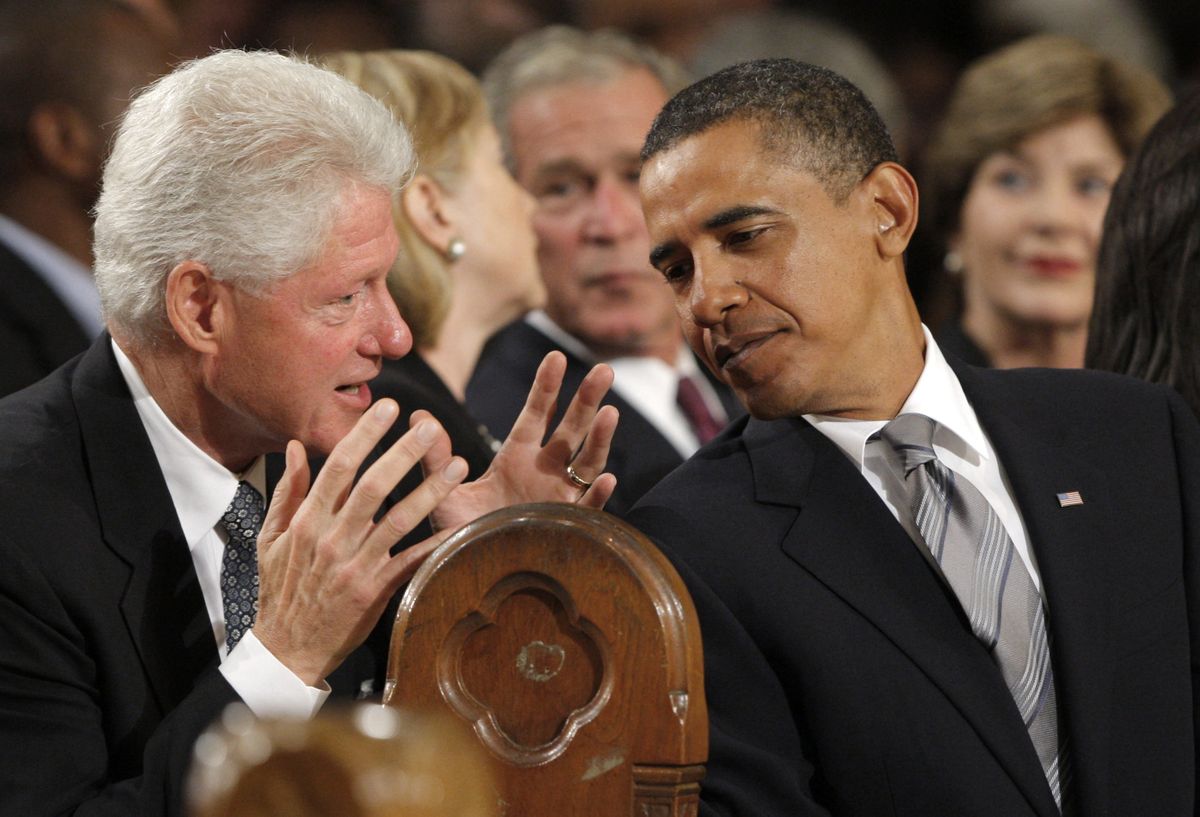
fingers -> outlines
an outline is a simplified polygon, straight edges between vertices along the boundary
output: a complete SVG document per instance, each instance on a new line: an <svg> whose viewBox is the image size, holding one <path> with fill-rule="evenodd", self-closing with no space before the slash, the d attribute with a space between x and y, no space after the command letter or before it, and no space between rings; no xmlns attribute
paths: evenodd
<svg viewBox="0 0 1200 817"><path fill-rule="evenodd" d="M391 491L440 438L446 438L445 432L435 420L429 418L421 421L402 436L381 456L366 471L354 486L345 503L339 512L339 521L346 531L362 530L360 526L369 524L382 503ZM422 518L423 514L413 521L409 528ZM450 446L447 438L444 445Z"/></svg>
<svg viewBox="0 0 1200 817"><path fill-rule="evenodd" d="M387 398L378 401L360 417L353 428L335 447L320 470L309 494L309 505L315 509L333 513L340 507L349 493L355 477L361 465L398 416L399 408L395 401Z"/></svg>
<svg viewBox="0 0 1200 817"><path fill-rule="evenodd" d="M584 479L594 481L597 475L604 471L613 437L618 421L618 410L612 406L604 406L596 414L582 446L571 462L576 473Z"/></svg>
<svg viewBox="0 0 1200 817"><path fill-rule="evenodd" d="M566 358L561 352L553 351L545 356L536 373L524 407L514 422L508 438L517 442L540 444L545 435L557 406L557 400L566 368Z"/></svg>
<svg viewBox="0 0 1200 817"><path fill-rule="evenodd" d="M285 451L285 470L273 493L271 501L258 538L258 545L260 552L267 548L289 527L296 512L301 505L307 493L309 485L309 473L307 457L303 446L298 440L290 440Z"/></svg>
<svg viewBox="0 0 1200 817"><path fill-rule="evenodd" d="M587 507L598 509L602 509L614 491L617 483L616 477L610 473L604 473L599 476L577 501L576 504Z"/></svg>
<svg viewBox="0 0 1200 817"><path fill-rule="evenodd" d="M452 455L451 442L448 434L443 434L435 441L421 458L422 472L427 476L434 474L449 461ZM434 420L433 415L425 410L415 410L410 417L410 428L414 428L425 420Z"/></svg>
<svg viewBox="0 0 1200 817"><path fill-rule="evenodd" d="M605 364L597 364L585 377L545 448L545 452L552 457L562 457L564 461L570 461L590 433L596 430L597 411L601 401L612 385L613 377L612 369ZM612 413L604 412L608 417L607 437L597 442L603 444L603 455L586 473L581 470L581 475L587 477L602 470L616 422L615 408ZM580 470L581 464L576 464L576 469Z"/></svg>
<svg viewBox="0 0 1200 817"><path fill-rule="evenodd" d="M465 460L460 457L451 457L438 472L430 475L415 489L388 511L380 521L367 539L363 549L368 555L375 553L386 553L400 539L411 531L418 523L429 515L462 481L467 475L468 467ZM410 548L388 561L390 565L407 553Z"/></svg>

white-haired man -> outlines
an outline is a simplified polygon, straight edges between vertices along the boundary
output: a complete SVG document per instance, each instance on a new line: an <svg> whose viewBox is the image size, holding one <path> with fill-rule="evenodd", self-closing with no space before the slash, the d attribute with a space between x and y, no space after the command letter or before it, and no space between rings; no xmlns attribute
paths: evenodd
<svg viewBox="0 0 1200 817"><path fill-rule="evenodd" d="M96 272L110 335L31 389L0 402L0 490L6 522L0 536L0 744L0 793L11 813L179 814L181 785L195 736L226 703L240 699L258 714L311 715L339 685L353 692L375 669L357 652L391 597L435 542L393 554L392 545L428 513L443 531L502 504L532 499L558 499L599 506L612 491L613 477L600 474L615 419L611 409L595 413L609 374L593 374L545 449L540 447L564 362L551 358L540 372L527 410L486 476L460 487L466 464L451 455L445 434L427 414L354 483L360 465L399 413L393 400L372 404L368 381L379 371L381 358L406 354L412 339L383 282L397 251L391 203L415 165L409 139L383 107L338 76L280 55L224 52L184 65L133 101L105 170L96 226ZM429 477L375 521L383 496L419 459ZM264 454L286 450L286 468L263 509L270 486ZM329 457L310 488L304 448ZM582 492L567 466L592 486Z"/></svg>

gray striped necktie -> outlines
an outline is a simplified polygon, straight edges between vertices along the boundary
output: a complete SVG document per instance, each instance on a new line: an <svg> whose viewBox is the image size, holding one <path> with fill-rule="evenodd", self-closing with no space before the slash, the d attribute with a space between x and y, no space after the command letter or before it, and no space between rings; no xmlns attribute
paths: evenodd
<svg viewBox="0 0 1200 817"><path fill-rule="evenodd" d="M261 494L247 482L241 481L234 498L220 520L229 537L223 553L220 579L226 631L226 647L230 652L246 631L253 626L258 608L259 576L257 566L257 538L263 521L264 502Z"/></svg>
<svg viewBox="0 0 1200 817"><path fill-rule="evenodd" d="M937 422L921 414L904 414L890 421L878 434L895 452L904 474L914 519L929 550L969 618L973 632L991 653L1016 703L1060 809L1067 776L1065 747L1059 741L1055 690L1042 599L995 511L975 486L946 467L937 457L931 443Z"/></svg>

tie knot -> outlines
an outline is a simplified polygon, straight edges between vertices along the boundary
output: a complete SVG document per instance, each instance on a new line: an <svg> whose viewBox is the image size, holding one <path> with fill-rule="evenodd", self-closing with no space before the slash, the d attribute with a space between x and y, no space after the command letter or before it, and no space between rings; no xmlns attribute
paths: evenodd
<svg viewBox="0 0 1200 817"><path fill-rule="evenodd" d="M222 516L221 522L228 534L239 539L251 539L256 538L262 524L264 512L264 504L261 493L246 481L240 481L234 498Z"/></svg>
<svg viewBox="0 0 1200 817"><path fill-rule="evenodd" d="M937 458L932 445L932 440L937 424L933 419L921 414L903 414L892 420L880 430L879 435L897 454L906 476L914 469Z"/></svg>

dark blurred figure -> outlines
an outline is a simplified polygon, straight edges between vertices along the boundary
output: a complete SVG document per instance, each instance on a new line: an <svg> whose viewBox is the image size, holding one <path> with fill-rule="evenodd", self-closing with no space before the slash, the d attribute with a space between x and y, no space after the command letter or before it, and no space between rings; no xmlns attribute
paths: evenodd
<svg viewBox="0 0 1200 817"><path fill-rule="evenodd" d="M133 7L111 0L48 0L34 4L13 0L0 0L0 350L0 397L37 380L85 348L102 328L99 301L91 271L91 209L97 197L101 169L113 127L134 91L165 70L168 59L162 29Z"/></svg>
<svg viewBox="0 0 1200 817"><path fill-rule="evenodd" d="M251 25L246 40L250 46L315 56L341 50L367 51L394 47L401 39L401 23L393 3L383 0L274 0L262 3L258 16Z"/></svg>
<svg viewBox="0 0 1200 817"><path fill-rule="evenodd" d="M963 74L922 164L927 226L941 243L946 273L961 278L960 316L936 331L941 347L968 363L1006 368L1022 366L1081 367L1092 300L1096 253L1109 193L1126 159L1170 102L1166 89L1151 73L1102 54L1074 40L1049 35L1028 38L977 61ZM925 313L925 320L933 326L938 316Z"/></svg>
<svg viewBox="0 0 1200 817"><path fill-rule="evenodd" d="M398 6L406 6L412 28L411 46L435 51L450 57L478 75L488 63L515 38L553 23L570 23L575 21L575 4L552 0L398 0Z"/></svg>
<svg viewBox="0 0 1200 817"><path fill-rule="evenodd" d="M1200 413L1200 88L1191 92L1157 124L1133 156L1114 189L1105 221L1097 268L1095 305L1090 325L1086 359L1087 367L1123 373L1176 388L1194 410Z"/></svg>

